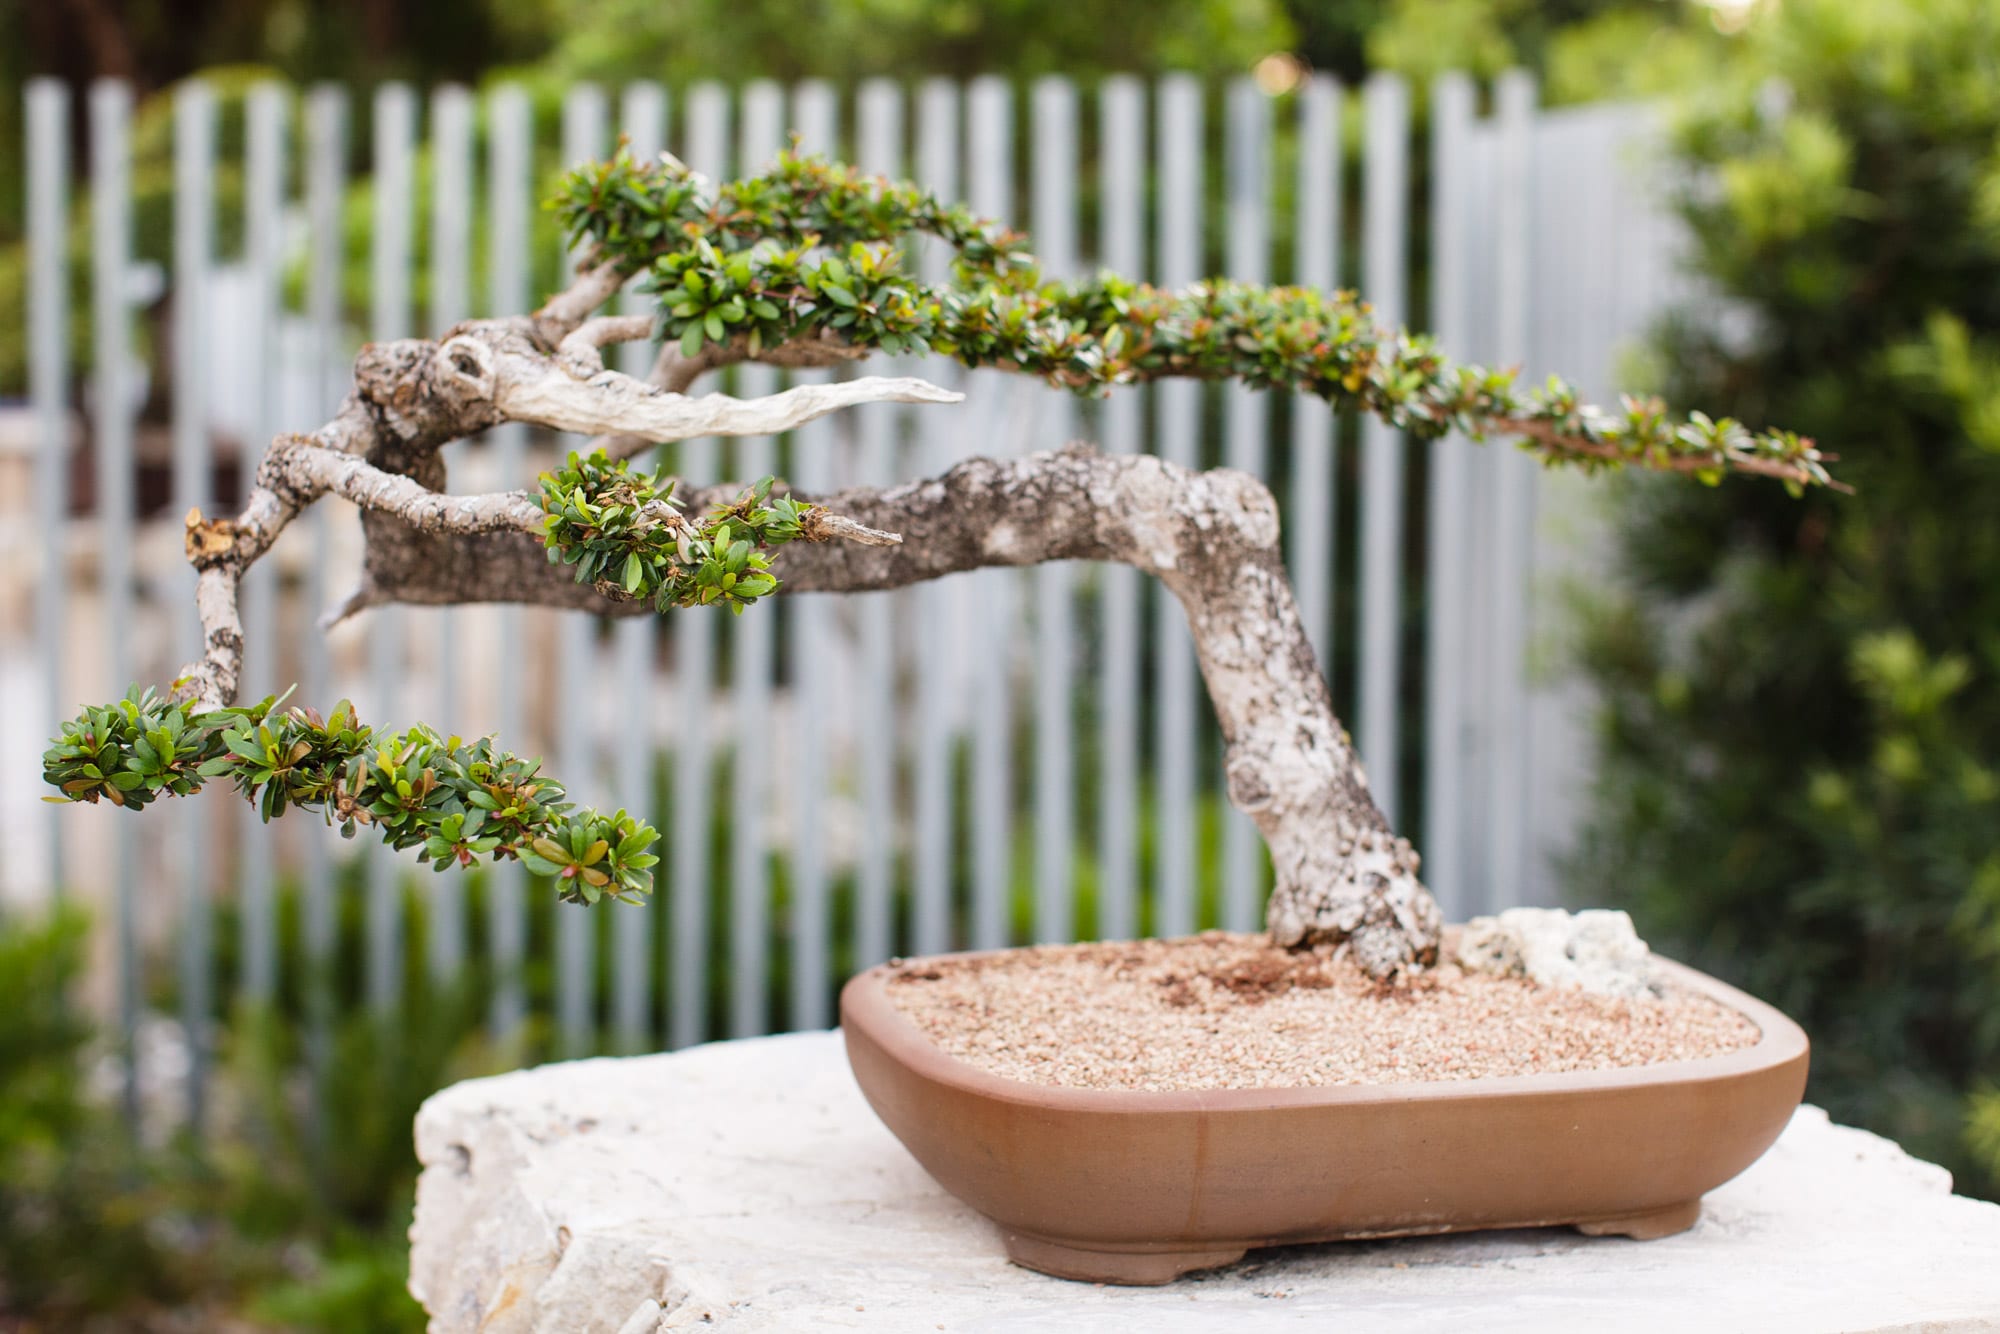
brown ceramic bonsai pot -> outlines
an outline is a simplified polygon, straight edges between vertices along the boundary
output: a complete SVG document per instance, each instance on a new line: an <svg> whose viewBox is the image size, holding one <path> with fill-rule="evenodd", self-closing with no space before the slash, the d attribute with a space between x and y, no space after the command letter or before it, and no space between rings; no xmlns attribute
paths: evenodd
<svg viewBox="0 0 2000 1334"><path fill-rule="evenodd" d="M1659 960L1668 978L1743 1014L1762 1034L1754 1045L1709 1058L1599 1071L1386 1085L1159 1092L1090 1090L1029 1084L992 1075L945 1053L896 1010L887 993L888 964L854 977L840 996L842 1025L853 1074L876 1113L943 1187L999 1224L1014 1262L1060 1277L1129 1284L1162 1284L1187 1271L1230 1263L1255 1246L1560 1224L1647 1240L1679 1232L1697 1221L1702 1195L1742 1172L1776 1140L1803 1094L1808 1062L1807 1036L1781 1012L1691 968Z"/></svg>

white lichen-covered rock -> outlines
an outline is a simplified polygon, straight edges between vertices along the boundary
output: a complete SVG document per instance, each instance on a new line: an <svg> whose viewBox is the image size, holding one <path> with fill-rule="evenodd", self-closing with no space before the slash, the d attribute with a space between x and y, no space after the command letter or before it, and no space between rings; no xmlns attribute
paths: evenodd
<svg viewBox="0 0 2000 1334"><path fill-rule="evenodd" d="M1544 985L1570 987L1600 994L1630 998L1658 997L1661 993L1650 951L1637 934L1629 915L1622 911L1595 909L1572 913L1563 909L1511 908L1497 915L1476 918L1464 927L1459 939L1458 962L1469 971L1524 977Z"/></svg>
<svg viewBox="0 0 2000 1334"><path fill-rule="evenodd" d="M1951 1195L1949 1175L1871 1134L1830 1124L1822 1111L1803 1107L1770 1153L1705 1199L1700 1223L1681 1235L1644 1243L1539 1229L1276 1248L1157 1289L1070 1283L1010 1265L998 1229L944 1192L877 1121L854 1084L836 1033L715 1044L672 1055L577 1062L460 1084L431 1098L417 1118L417 1149L424 1166L412 1230L411 1283L437 1334L660 1334L685 1329L760 1334L853 1330L879 1334L1011 1334L1141 1330L1151 1334L1331 1330L1357 1334L1595 1334L1599 1331L1922 1331L1944 1334L2000 1329L2000 1206Z"/></svg>

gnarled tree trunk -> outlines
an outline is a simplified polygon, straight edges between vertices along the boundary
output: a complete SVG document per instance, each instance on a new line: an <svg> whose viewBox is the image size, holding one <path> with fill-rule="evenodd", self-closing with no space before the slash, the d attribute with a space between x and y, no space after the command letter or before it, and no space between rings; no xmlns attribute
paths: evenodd
<svg viewBox="0 0 2000 1334"><path fill-rule="evenodd" d="M1107 456L1076 446L1004 462L972 458L937 478L886 489L855 489L810 499L860 523L902 535L896 546L791 545L773 559L784 592L849 592L897 588L960 571L1073 559L1122 562L1160 578L1184 605L1199 661L1225 738L1228 797L1256 823L1272 851L1277 883L1266 916L1271 934L1282 945L1345 940L1363 966L1378 977L1433 960L1440 935L1439 911L1417 876L1418 858L1407 841L1395 835L1373 800L1349 737L1336 718L1283 568L1276 503L1261 482L1235 470L1193 472L1150 456ZM433 531L407 547L372 549L365 599L447 605L473 600L524 601L600 612L650 614L642 604L615 600L551 566L534 538L516 531L467 536ZM717 487L691 493L689 507L696 510L734 499L741 487Z"/></svg>

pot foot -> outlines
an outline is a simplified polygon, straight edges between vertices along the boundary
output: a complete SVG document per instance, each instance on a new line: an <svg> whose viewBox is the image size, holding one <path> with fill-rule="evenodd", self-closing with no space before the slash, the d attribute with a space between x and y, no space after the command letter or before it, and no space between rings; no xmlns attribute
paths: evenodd
<svg viewBox="0 0 2000 1334"><path fill-rule="evenodd" d="M1009 1259L1018 1265L1060 1278L1134 1286L1154 1286L1167 1283L1185 1273L1233 1263L1245 1254L1243 1246L1206 1249L1144 1251L1104 1251L1071 1246L1009 1231L1004 1236Z"/></svg>
<svg viewBox="0 0 2000 1334"><path fill-rule="evenodd" d="M1643 1241L1666 1237L1688 1230L1699 1220L1702 1203L1698 1198L1639 1213L1575 1223L1578 1232L1592 1236L1617 1235Z"/></svg>

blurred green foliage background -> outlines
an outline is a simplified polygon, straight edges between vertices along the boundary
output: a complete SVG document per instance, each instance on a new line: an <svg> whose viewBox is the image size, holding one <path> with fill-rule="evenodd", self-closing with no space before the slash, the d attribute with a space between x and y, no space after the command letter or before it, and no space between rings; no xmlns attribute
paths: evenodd
<svg viewBox="0 0 2000 1334"><path fill-rule="evenodd" d="M1340 76L1532 67L1549 102L1668 95L1681 107L1671 153L1696 173L1682 205L1697 237L1695 265L1740 312L1726 324L1670 323L1649 360L1670 398L1819 435L1858 494L1792 501L1776 488L1628 480L1615 483L1616 562L1580 601L1568 639L1603 700L1599 791L1567 881L1577 902L1627 905L1655 945L1750 988L1796 1015L1816 1040L1811 1098L1952 1168L1965 1191L2000 1196L2000 12L1989 0L1756 0L1714 8L1682 0L1156 0L1144 24L1058 0L459 0L154 0L122 4L0 0L0 281L0 394L21 389L21 83L31 75L130 77L144 95L133 139L139 242L167 258L171 83L201 69L224 96L220 221L236 225L232 95L256 78L528 84L550 143L557 97L573 79L720 79L1192 71L1235 75L1275 51ZM405 992L426 1023L384 1022L358 996L359 922L345 923L341 959L317 976L299 965L293 922L280 1004L224 1025L225 1071L207 1143L132 1140L95 1074L106 1047L72 1007L83 925L0 922L0 1324L22 1329L421 1328L402 1286L410 1185L409 1118L424 1094L452 1079L550 1054L539 1031L500 1051L483 1037L482 968L447 993L412 969ZM365 161L349 210L358 234L367 216ZM1206 812L1203 856L1215 855L1216 811Z"/></svg>
<svg viewBox="0 0 2000 1334"><path fill-rule="evenodd" d="M2000 1196L2000 716L2000 9L1985 0L1788 0L1680 117L1674 153L1701 173L1682 208L1697 237L1696 267L1747 315L1742 328L1681 322L1658 340L1668 396L1752 421L1783 420L1833 447L1855 495L1802 501L1759 487L1679 488L1634 481L1620 486L1618 581L1599 591L1581 625L1583 658L1606 700L1598 802L1570 882L1576 898L1620 898L1655 944L1738 982L1794 1014L1814 1038L1813 1096L1841 1119L1873 1127L1954 1170L1961 1190Z"/></svg>

